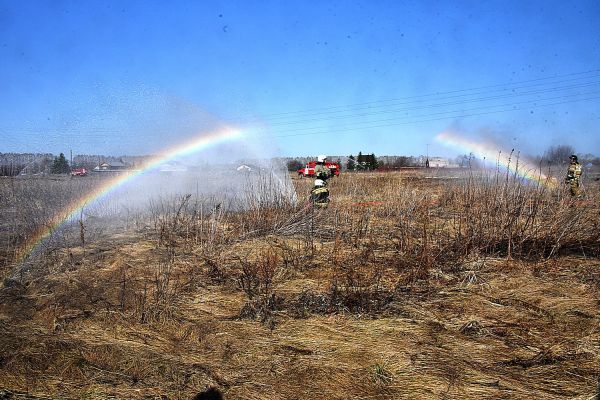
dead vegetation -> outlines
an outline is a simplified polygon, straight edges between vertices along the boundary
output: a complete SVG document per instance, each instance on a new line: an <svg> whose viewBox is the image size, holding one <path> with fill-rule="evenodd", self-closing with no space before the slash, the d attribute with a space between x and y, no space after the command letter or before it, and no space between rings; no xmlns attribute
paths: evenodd
<svg viewBox="0 0 600 400"><path fill-rule="evenodd" d="M262 191L273 191L268 182L247 192L247 209L229 208L218 199L187 196L152 201L148 213L131 212L127 218L88 220L60 233L21 274L14 274L16 250L37 225L48 220L54 207L35 212L54 183L35 182L34 187L8 181L2 189L2 207L21 217L3 220L3 286L0 290L0 389L8 393L57 398L159 398L190 399L209 388L218 388L226 398L259 399L437 398L442 399L591 399L597 394L600 371L600 272L599 186L587 185L585 199L570 199L563 190L528 183L515 175L498 171L479 175L471 171L457 177L432 173L345 174L331 182L332 202L328 209L316 210L304 203L311 183L307 180L294 180L300 201L295 205L282 196L261 196ZM65 192L58 208L77 190Z"/></svg>

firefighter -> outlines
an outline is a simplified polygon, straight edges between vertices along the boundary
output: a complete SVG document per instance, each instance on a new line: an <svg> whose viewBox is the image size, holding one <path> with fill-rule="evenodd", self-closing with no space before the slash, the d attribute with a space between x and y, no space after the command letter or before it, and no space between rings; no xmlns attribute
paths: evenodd
<svg viewBox="0 0 600 400"><path fill-rule="evenodd" d="M325 208L329 202L329 191L325 184L325 182L321 179L315 179L314 186L311 192L310 196L310 200L313 205Z"/></svg>
<svg viewBox="0 0 600 400"><path fill-rule="evenodd" d="M580 178L582 173L582 169L581 165L578 161L577 155L570 155L570 163L565 181L565 182L569 184L571 196L579 197L580 193Z"/></svg>
<svg viewBox="0 0 600 400"><path fill-rule="evenodd" d="M316 178L323 181L324 185L326 185L327 181L332 175L331 171L325 164L327 157L324 155L319 155L317 158L317 162L315 166L314 171L315 178Z"/></svg>

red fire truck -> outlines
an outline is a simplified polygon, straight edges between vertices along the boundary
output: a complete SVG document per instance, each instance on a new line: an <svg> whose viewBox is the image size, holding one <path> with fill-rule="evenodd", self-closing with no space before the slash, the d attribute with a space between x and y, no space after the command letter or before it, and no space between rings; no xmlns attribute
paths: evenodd
<svg viewBox="0 0 600 400"><path fill-rule="evenodd" d="M304 177L310 177L314 176L314 169L317 163L316 161L309 161L304 168L300 168L297 172L299 176ZM325 166L332 172L332 176L338 176L340 172L340 167L338 163L329 162L325 162Z"/></svg>
<svg viewBox="0 0 600 400"><path fill-rule="evenodd" d="M87 174L87 170L84 168L75 168L71 170L71 176L86 176Z"/></svg>

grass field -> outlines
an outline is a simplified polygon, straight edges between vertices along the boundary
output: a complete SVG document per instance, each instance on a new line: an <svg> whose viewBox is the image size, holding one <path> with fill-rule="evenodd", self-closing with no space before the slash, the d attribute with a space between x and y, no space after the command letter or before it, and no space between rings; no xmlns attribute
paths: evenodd
<svg viewBox="0 0 600 400"><path fill-rule="evenodd" d="M261 202L261 186L246 195L246 210L219 208L219 201L195 195L156 200L149 208L89 219L58 233L23 265L16 258L34 231L50 222L54 213L97 183L93 180L0 180L1 215L0 258L0 398L45 398L104 399L109 398L190 399L209 387L217 387L227 399L592 399L596 398L600 373L600 181L585 180L584 197L572 200L566 187L550 188L542 184L531 184L508 172L422 171L343 174L329 184L333 199L327 209L314 209L305 203L312 181L293 177L298 204L275 197L275 201Z"/></svg>

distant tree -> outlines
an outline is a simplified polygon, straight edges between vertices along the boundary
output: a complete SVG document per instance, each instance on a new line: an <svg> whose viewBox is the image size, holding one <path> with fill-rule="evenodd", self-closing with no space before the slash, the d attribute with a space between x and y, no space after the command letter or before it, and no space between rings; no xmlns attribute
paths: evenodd
<svg viewBox="0 0 600 400"><path fill-rule="evenodd" d="M469 155L464 154L456 157L455 161L458 166L462 168L469 167L470 165L470 159Z"/></svg>
<svg viewBox="0 0 600 400"><path fill-rule="evenodd" d="M294 159L287 161L287 167L288 171L293 172L295 172L301 168L305 167L304 166L304 164L298 160Z"/></svg>
<svg viewBox="0 0 600 400"><path fill-rule="evenodd" d="M25 167L25 165L23 164L10 164L6 165L0 165L0 176L15 176L19 174Z"/></svg>
<svg viewBox="0 0 600 400"><path fill-rule="evenodd" d="M598 157L590 153L587 153L580 156L579 157L579 161L583 166L590 164L598 166L600 166L600 157Z"/></svg>
<svg viewBox="0 0 600 400"><path fill-rule="evenodd" d="M352 155L351 154L348 158L347 162L346 169L350 171L354 171L356 168L356 161L354 156Z"/></svg>
<svg viewBox="0 0 600 400"><path fill-rule="evenodd" d="M552 165L561 165L569 163L569 159L570 155L576 154L575 150L572 146L568 145L559 145L555 146L551 146L544 152L543 159L547 164Z"/></svg>
<svg viewBox="0 0 600 400"><path fill-rule="evenodd" d="M404 167L412 166L412 162L411 157L403 156L398 156L395 160L393 164L393 167L397 168Z"/></svg>
<svg viewBox="0 0 600 400"><path fill-rule="evenodd" d="M356 161L357 161L357 169L360 170L373 170L377 168L378 166L377 160L374 154L373 153L369 155L364 155L360 151L359 154Z"/></svg>
<svg viewBox="0 0 600 400"><path fill-rule="evenodd" d="M356 165L355 170L360 171L366 170L367 168L365 157L362 153L363 152L359 152L356 161Z"/></svg>
<svg viewBox="0 0 600 400"><path fill-rule="evenodd" d="M379 166L379 164L376 157L375 156L373 152L370 157L370 167L372 170L376 170Z"/></svg>
<svg viewBox="0 0 600 400"><path fill-rule="evenodd" d="M61 154L57 157L55 157L54 161L52 166L51 173L56 174L69 173L70 170L68 161L66 159L63 153L59 153Z"/></svg>
<svg viewBox="0 0 600 400"><path fill-rule="evenodd" d="M478 159L472 152L467 155L467 154L460 155L456 157L455 162L459 167L466 168L479 168L483 167L482 160Z"/></svg>

